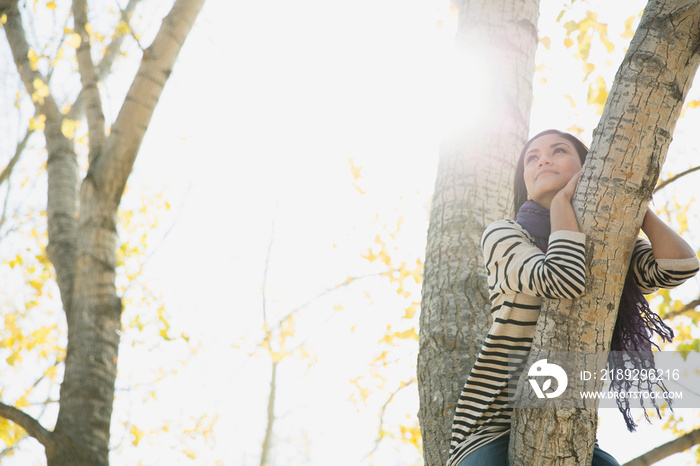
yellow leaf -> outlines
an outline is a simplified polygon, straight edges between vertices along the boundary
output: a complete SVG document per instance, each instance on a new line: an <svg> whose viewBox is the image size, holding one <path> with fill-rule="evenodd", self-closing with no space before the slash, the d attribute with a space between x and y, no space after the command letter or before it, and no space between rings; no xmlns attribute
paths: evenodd
<svg viewBox="0 0 700 466"><path fill-rule="evenodd" d="M635 20L635 16L630 16L625 22L625 30L621 35L622 38L629 38L633 37L634 33L632 29L632 24Z"/></svg>
<svg viewBox="0 0 700 466"><path fill-rule="evenodd" d="M568 100L572 108L576 106L576 104L574 100L571 95L567 94L564 94L563 97Z"/></svg>
<svg viewBox="0 0 700 466"><path fill-rule="evenodd" d="M44 101L44 98L50 95L50 91L48 86L44 82L41 78L37 77L33 81L33 86L35 90L31 97L33 101L43 105Z"/></svg>
<svg viewBox="0 0 700 466"><path fill-rule="evenodd" d="M15 352L6 358L6 362L11 366L14 366L17 362L21 361L21 356L16 352Z"/></svg>
<svg viewBox="0 0 700 466"><path fill-rule="evenodd" d="M579 23L577 23L573 21L569 21L563 25L568 35L579 29Z"/></svg>
<svg viewBox="0 0 700 466"><path fill-rule="evenodd" d="M569 39L568 37L564 39L564 45L566 48L570 48L573 44L574 42L570 37Z"/></svg>
<svg viewBox="0 0 700 466"><path fill-rule="evenodd" d="M550 50L551 42L551 38L547 36L540 38L539 42L542 43L545 48L545 49Z"/></svg>
<svg viewBox="0 0 700 466"><path fill-rule="evenodd" d="M603 43L608 53L611 53L614 49L614 44L605 37L601 37L600 39Z"/></svg>
<svg viewBox="0 0 700 466"><path fill-rule="evenodd" d="M0 25L4 25L7 21L7 14L2 14L4 15L0 16Z"/></svg>
<svg viewBox="0 0 700 466"><path fill-rule="evenodd" d="M17 265L21 265L23 261L22 256L18 254L14 257L16 258L8 262L8 265L12 268L13 268ZM6 320L12 316L14 320L14 316L10 314L9 314L7 315L6 316Z"/></svg>
<svg viewBox="0 0 700 466"><path fill-rule="evenodd" d="M593 84L589 85L589 90L587 98L587 102L591 105L595 105L598 114L602 114L603 109L608 96L605 81L600 75Z"/></svg>
<svg viewBox="0 0 700 466"><path fill-rule="evenodd" d="M378 258L370 249L366 254L361 254L361 256L370 262L372 262Z"/></svg>
<svg viewBox="0 0 700 466"><path fill-rule="evenodd" d="M68 46L76 49L80 46L82 41L80 35L76 33L72 33L66 42Z"/></svg>
<svg viewBox="0 0 700 466"><path fill-rule="evenodd" d="M120 21L115 30L115 36L124 35L129 33L130 29L127 23L123 21Z"/></svg>
<svg viewBox="0 0 700 466"><path fill-rule="evenodd" d="M578 126L574 125L573 125L566 130L577 134L580 134L584 132L584 129Z"/></svg>
<svg viewBox="0 0 700 466"><path fill-rule="evenodd" d="M400 427L402 434L404 440L417 446L419 441L421 437L419 427L409 427L402 425Z"/></svg>
<svg viewBox="0 0 700 466"><path fill-rule="evenodd" d="M46 5L50 10L55 11L56 7L56 3L53 1L49 1Z"/></svg>
<svg viewBox="0 0 700 466"><path fill-rule="evenodd" d="M415 315L420 305L420 302L415 302L415 301L405 309L405 313L403 317L403 318L408 319L412 319Z"/></svg>
<svg viewBox="0 0 700 466"><path fill-rule="evenodd" d="M686 105L687 108L692 108L694 109L700 106L700 100L692 100L694 101L689 101Z"/></svg>
<svg viewBox="0 0 700 466"><path fill-rule="evenodd" d="M80 123L79 121L70 119L63 119L61 127L61 131L66 138L71 139L74 137L76 129L79 127Z"/></svg>
<svg viewBox="0 0 700 466"><path fill-rule="evenodd" d="M133 446L138 446L139 443L142 438L144 433L134 425L132 425L130 431L130 432L134 437L132 441Z"/></svg>
<svg viewBox="0 0 700 466"><path fill-rule="evenodd" d="M30 390L19 398L15 403L15 407L18 409L24 408L25 407L30 406L29 402L27 400L27 395L31 392L32 388Z"/></svg>
<svg viewBox="0 0 700 466"><path fill-rule="evenodd" d="M30 67L33 71L37 71L38 67L37 65L38 61L38 57L36 53L33 49L30 49L27 54L30 66Z"/></svg>

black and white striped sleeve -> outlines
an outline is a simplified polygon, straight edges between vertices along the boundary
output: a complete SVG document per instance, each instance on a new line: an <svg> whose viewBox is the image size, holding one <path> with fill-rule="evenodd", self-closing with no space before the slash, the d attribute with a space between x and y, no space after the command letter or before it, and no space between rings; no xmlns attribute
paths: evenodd
<svg viewBox="0 0 700 466"><path fill-rule="evenodd" d="M661 288L669 289L678 286L696 274L700 266L700 262L697 257L693 257L685 259L655 259L652 251L652 247L648 240L638 237L634 249L630 265L635 283L639 287L643 294L649 294L654 292Z"/></svg>
<svg viewBox="0 0 700 466"><path fill-rule="evenodd" d="M482 237L482 248L488 275L489 290L491 294L498 293L510 294L519 293L546 298L563 298L570 299L581 295L584 291L586 270L585 263L585 233L558 230L550 235L548 249L546 254L533 245L524 229L517 223L507 220L496 222L488 227Z"/></svg>

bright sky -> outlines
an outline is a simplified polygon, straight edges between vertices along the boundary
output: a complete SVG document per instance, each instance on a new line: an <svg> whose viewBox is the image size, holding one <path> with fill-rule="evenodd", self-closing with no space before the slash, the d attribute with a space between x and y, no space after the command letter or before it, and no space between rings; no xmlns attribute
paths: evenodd
<svg viewBox="0 0 700 466"><path fill-rule="evenodd" d="M165 361L186 360L176 379L164 381L149 409L141 409L136 390L115 408L115 414L144 430L159 429L162 421L203 415L218 416L213 444L199 445L201 464L257 465L264 431L269 380L269 360L246 355L262 337L261 287L271 238L267 288L267 316L272 321L349 277L379 270L359 256L372 246L378 227L386 238L403 218L393 254L410 264L422 256L440 141L468 100L477 98L489 78L454 64L452 49L455 20L447 0L269 1L264 2L208 0L166 88L144 142L130 186L145 194L163 191L173 208L161 217L161 225L174 225L144 271L152 289L162 290L175 335L184 330L199 347L195 355L174 344L168 354L122 349L120 368L133 381ZM348 401L356 391L348 381L362 375L371 384L371 362L383 350L377 343L389 322L400 330L418 321L401 320L405 303L380 279L366 279L320 299L300 314L296 330L317 363L290 357L280 365L273 465L327 465L412 464L420 460L417 452L388 438L368 461L377 433L379 412L387 394L374 393L365 406ZM540 26L552 39L552 52L539 51L537 63L546 60L548 69L537 75L531 133L550 127L584 126L583 140L587 143L598 116L585 106L588 85L581 82L580 65L561 44L563 33L546 31L562 29L555 21L563 1L543 0ZM673 437L657 422L629 436L617 410L603 410L599 430L600 445L622 462ZM611 11L611 1L577 1L565 19L582 18L586 9L600 11L599 20L609 24L608 35L617 44L626 19L641 12L644 1L624 1L624 11ZM178 464L177 447L156 439L152 445L120 449L118 459L128 465L138 457L146 464ZM388 413L388 426L415 425L418 406L415 385L400 392ZM397 361L390 366L388 390L415 374L416 343L394 349ZM618 46L601 73L609 84L625 50ZM658 465L696 464L692 455L676 456ZM363 168L355 189L350 163ZM687 138L690 131L679 125L679 139ZM420 290L415 286L410 299L420 300ZM572 108L566 93L579 105ZM130 436L117 437L128 445Z"/></svg>

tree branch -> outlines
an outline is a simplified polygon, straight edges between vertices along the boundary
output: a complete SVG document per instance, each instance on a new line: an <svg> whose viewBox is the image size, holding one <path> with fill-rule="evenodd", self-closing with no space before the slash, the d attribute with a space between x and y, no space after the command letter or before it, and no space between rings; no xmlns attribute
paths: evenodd
<svg viewBox="0 0 700 466"><path fill-rule="evenodd" d="M47 450L52 449L56 446L56 443L52 433L46 429L34 418L18 409L0 402L0 416L1 416L13 422L21 427L31 436L38 440Z"/></svg>
<svg viewBox="0 0 700 466"><path fill-rule="evenodd" d="M660 181L654 189L653 193L655 193L666 187L668 185L682 177L692 173L698 170L700 170L700 166L696 166L678 174L674 175L666 180Z"/></svg>
<svg viewBox="0 0 700 466"><path fill-rule="evenodd" d="M700 443L700 427L674 440L660 446L624 464L623 466L648 466L672 455L686 450Z"/></svg>
<svg viewBox="0 0 700 466"><path fill-rule="evenodd" d="M272 360L271 371L270 391L268 399L267 416L267 425L263 444L261 453L260 466L270 466L269 456L272 444L272 436L275 417L274 410L275 410L277 375L277 365L279 361Z"/></svg>
<svg viewBox="0 0 700 466"><path fill-rule="evenodd" d="M121 19L126 25L129 31L131 36L142 51L146 50L145 49L136 35L131 25L130 18L131 20L131 12L128 12L128 5L126 9L121 11ZM133 12L133 7L132 10Z"/></svg>
<svg viewBox="0 0 700 466"><path fill-rule="evenodd" d="M362 462L371 457L376 451L379 447L380 443L384 436L382 432L383 432L384 420L385 414L388 407L393 400L396 395L403 389L418 381L414 378L406 382L401 382L398 388L391 393L389 397L383 405L380 412L378 430L378 436L376 440L373 449L365 455L361 461Z"/></svg>
<svg viewBox="0 0 700 466"><path fill-rule="evenodd" d="M28 129L23 139L18 144L14 155L7 165L0 174L0 185L4 182L9 179L13 169L27 145L29 138L33 134L34 130Z"/></svg>
<svg viewBox="0 0 700 466"><path fill-rule="evenodd" d="M102 59L96 68L96 77L98 81L103 80L110 73L113 64L119 54L126 35L118 29L116 29ZM69 111L66 115L67 118L75 120L80 119L84 110L85 89L81 89ZM140 0L130 0L126 7L122 12L122 16L130 17Z"/></svg>
<svg viewBox="0 0 700 466"><path fill-rule="evenodd" d="M88 174L107 202L111 203L115 213L156 105L186 38L205 0L177 0L170 12L165 18L151 46L145 51L139 68L107 140L104 153L91 164Z"/></svg>
<svg viewBox="0 0 700 466"><path fill-rule="evenodd" d="M19 75L32 99L38 114L44 114L46 118L44 133L48 155L47 169L49 182L47 208L49 244L46 250L55 269L64 309L68 313L72 299L73 277L73 269L76 247L78 187L78 169L76 155L71 141L62 134L63 117L52 96L46 79L33 67L28 58L29 48L17 0L0 0L0 14L7 14L7 21L4 27L6 35Z"/></svg>
<svg viewBox="0 0 700 466"><path fill-rule="evenodd" d="M105 138L105 119L98 85L96 70L91 57L90 37L86 29L87 21L87 5L86 0L73 0L73 10L76 33L81 37L80 45L76 51L76 55L81 79L82 91L86 100L86 114L88 126L89 150L89 158L90 162L101 154Z"/></svg>
<svg viewBox="0 0 700 466"><path fill-rule="evenodd" d="M667 313L663 318L669 320L685 313L686 312L693 310L700 305L700 298L690 302L685 305L680 309L672 312Z"/></svg>

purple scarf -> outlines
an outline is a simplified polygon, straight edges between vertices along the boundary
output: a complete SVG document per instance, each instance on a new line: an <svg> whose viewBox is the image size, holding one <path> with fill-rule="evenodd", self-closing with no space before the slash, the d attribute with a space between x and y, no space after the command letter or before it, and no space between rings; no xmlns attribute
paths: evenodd
<svg viewBox="0 0 700 466"><path fill-rule="evenodd" d="M642 369L655 369L652 345L658 349L657 345L650 340L654 332L663 340L670 342L673 337L673 331L650 308L646 299L634 282L633 275L629 270L625 281L619 306L617 319L613 333L608 361L609 368L615 370L619 368ZM519 210L516 219L519 224L525 228L535 240L536 245L546 253L550 231L550 211L528 199ZM634 385L637 390L651 391L655 386L666 392L666 388L661 381L621 380L613 378L610 389L618 392L629 391ZM617 398L617 404L624 417L628 430L634 432L637 426L632 417L628 398ZM660 417L659 407L652 397L652 403ZM645 417L649 422L649 417L644 410ZM640 397L641 407L645 406Z"/></svg>

